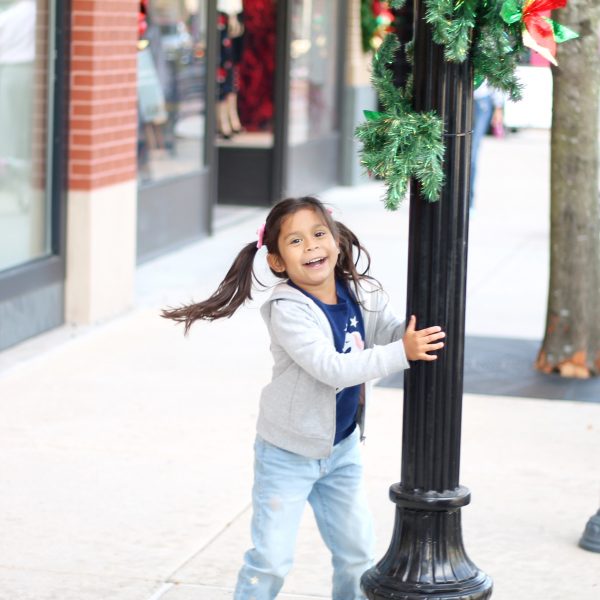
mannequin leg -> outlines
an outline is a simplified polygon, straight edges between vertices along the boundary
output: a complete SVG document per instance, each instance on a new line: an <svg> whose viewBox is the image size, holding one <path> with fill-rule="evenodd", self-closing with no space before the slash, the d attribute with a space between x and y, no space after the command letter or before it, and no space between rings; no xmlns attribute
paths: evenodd
<svg viewBox="0 0 600 600"><path fill-rule="evenodd" d="M229 120L233 133L238 133L242 130L242 126L239 117L237 107L237 93L233 92L228 94L226 98L228 115Z"/></svg>
<svg viewBox="0 0 600 600"><path fill-rule="evenodd" d="M232 136L232 128L230 123L228 105L227 97L217 103L217 125L218 133L225 139L230 139Z"/></svg>

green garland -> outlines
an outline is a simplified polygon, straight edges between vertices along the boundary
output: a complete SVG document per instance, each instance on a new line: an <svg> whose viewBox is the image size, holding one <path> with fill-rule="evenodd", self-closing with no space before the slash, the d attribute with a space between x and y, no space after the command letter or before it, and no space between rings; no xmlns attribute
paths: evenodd
<svg viewBox="0 0 600 600"><path fill-rule="evenodd" d="M384 111L383 113L365 111L366 121L357 128L356 135L363 144L361 163L368 171L386 182L387 190L385 201L386 208L396 210L405 196L410 178L416 178L421 184L423 194L428 201L438 201L444 180L442 165L444 153L443 122L435 112L419 113L413 110L412 77L402 89L395 86L389 65L393 63L399 43L395 34L389 34L373 57L372 81ZM486 79L492 87L505 91L513 101L521 99L522 87L516 76L516 67L524 48L521 21L507 22L502 13L505 4L500 0L425 0L427 22L432 26L434 42L443 45L446 61L461 62L470 56L474 66L475 86L479 85ZM390 7L398 9L404 5L405 0L391 0ZM511 4L521 11L525 0L510 0ZM408 44L405 51L410 60L412 44Z"/></svg>
<svg viewBox="0 0 600 600"><path fill-rule="evenodd" d="M511 99L516 101L522 98L522 87L515 74L518 61L524 50L521 33L522 23L506 24L501 15L502 3L496 0L458 0L455 6L455 0L427 0L426 21L432 25L434 41L444 46L446 60L450 62L462 62L470 55L473 61L476 87L486 79L494 87L508 93Z"/></svg>
<svg viewBox="0 0 600 600"><path fill-rule="evenodd" d="M521 99L522 87L515 74L518 61L524 50L521 33L522 25L520 21L509 24L502 17L502 0L425 0L426 11L425 19L432 26L434 42L444 46L446 60L450 62L462 62L470 55L473 61L475 76L475 85L481 84L485 78L494 87L508 93L511 99L516 101ZM401 8L407 0L392 0L391 5L395 8ZM521 6L524 0L519 0Z"/></svg>
<svg viewBox="0 0 600 600"><path fill-rule="evenodd" d="M393 62L399 43L396 35L388 35L373 58L373 69L372 80L385 113L365 111L367 121L357 128L356 135L363 144L361 163L370 172L383 179L388 187L385 202L386 208L396 211L405 195L410 177L416 177L422 185L425 196L430 200L436 200L443 181L442 162L444 151L442 139L443 125L441 118L435 112L419 113L412 110L412 82L410 78L404 88L397 88L393 81L393 72L386 66Z"/></svg>

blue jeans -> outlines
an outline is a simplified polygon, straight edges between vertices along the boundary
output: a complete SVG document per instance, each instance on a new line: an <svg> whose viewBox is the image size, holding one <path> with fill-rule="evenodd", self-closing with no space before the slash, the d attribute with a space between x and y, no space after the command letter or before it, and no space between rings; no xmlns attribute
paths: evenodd
<svg viewBox="0 0 600 600"><path fill-rule="evenodd" d="M245 553L234 596L234 600L272 600L277 596L291 567L299 523L307 500L312 506L321 536L332 554L333 574L332 600L363 600L364 596L360 589L360 576L373 564L374 538L371 516L367 506L362 476L362 459L359 446L359 429L336 445L328 459L312 459L280 449L257 437L255 445L255 476L253 490L253 513L251 531L254 547Z"/></svg>
<svg viewBox="0 0 600 600"><path fill-rule="evenodd" d="M477 162L480 145L490 125L494 107L492 96L484 96L486 97L474 100L473 131L472 136L471 159L470 188L470 208L474 208L474 198Z"/></svg>

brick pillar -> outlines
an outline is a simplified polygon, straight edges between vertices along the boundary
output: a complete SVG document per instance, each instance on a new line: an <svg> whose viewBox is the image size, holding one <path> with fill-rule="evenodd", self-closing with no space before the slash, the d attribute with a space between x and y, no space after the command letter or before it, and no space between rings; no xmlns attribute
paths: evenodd
<svg viewBox="0 0 600 600"><path fill-rule="evenodd" d="M93 322L122 312L132 304L135 267L137 186L136 179L137 107L137 16L139 4L137 0L72 0L69 128L67 242L66 322L83 324Z"/></svg>

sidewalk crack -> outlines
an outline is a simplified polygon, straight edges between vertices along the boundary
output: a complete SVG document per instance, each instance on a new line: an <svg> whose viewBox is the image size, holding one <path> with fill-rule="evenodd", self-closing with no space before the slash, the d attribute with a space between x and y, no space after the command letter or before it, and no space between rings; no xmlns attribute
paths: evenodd
<svg viewBox="0 0 600 600"><path fill-rule="evenodd" d="M188 558L181 563L164 581L172 585L178 583L174 578L176 574L212 545L217 540L233 525L252 507L251 501L245 506L228 522L205 543ZM159 599L154 597L148 600L157 600Z"/></svg>

